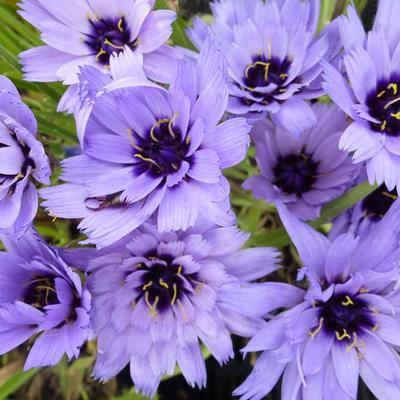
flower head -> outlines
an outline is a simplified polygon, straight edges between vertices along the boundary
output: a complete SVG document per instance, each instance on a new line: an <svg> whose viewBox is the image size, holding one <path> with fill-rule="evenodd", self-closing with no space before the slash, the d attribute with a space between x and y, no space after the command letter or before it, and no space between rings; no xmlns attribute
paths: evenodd
<svg viewBox="0 0 400 400"><path fill-rule="evenodd" d="M33 113L22 101L15 86L5 76L0 76L0 229L12 229L16 235L22 234L30 224L36 214L38 206L38 198L36 189L31 178L45 184L49 183L50 167L42 145L36 138L37 125Z"/></svg>
<svg viewBox="0 0 400 400"><path fill-rule="evenodd" d="M340 148L353 153L353 159L355 163L366 163L366 169L370 182L384 183L390 191L400 187L400 90L400 72L398 68L400 52L400 36L397 21L390 15L397 15L400 11L399 2L390 0L379 2L379 7L373 30L366 34L354 8L349 5L347 17L340 17L338 24L345 50L344 63L347 81L332 65L325 64L324 71L324 87L332 99L354 121L343 134L340 140Z"/></svg>
<svg viewBox="0 0 400 400"><path fill-rule="evenodd" d="M352 182L359 169L353 165L351 159L346 152L338 149L339 138L346 126L345 115L335 107L319 104L312 106L317 119L317 124L309 130L305 131L299 140L294 140L288 132L266 120L255 123L251 136L255 144L257 162L260 168L261 174L250 178L244 183L244 187L253 191L255 196L273 202L279 199L287 205L291 212L301 219L312 219L318 217L322 205L341 195Z"/></svg>
<svg viewBox="0 0 400 400"><path fill-rule="evenodd" d="M229 68L229 100L228 111L233 114L246 115L252 118L263 118L268 112L274 121L282 126L297 138L302 131L311 127L315 122L315 117L305 99L315 98L321 95L321 70L320 61L331 53L331 47L333 30L329 28L321 35L315 38L319 11L319 1L288 0L284 1L240 0L234 1L220 0L212 3L214 19L211 29L219 40L222 51L226 58ZM196 46L201 49L208 28L198 19L188 33Z"/></svg>
<svg viewBox="0 0 400 400"><path fill-rule="evenodd" d="M175 12L168 10L152 10L155 0L117 0L106 3L102 0L71 0L66 9L64 1L22 0L20 13L24 18L41 31L41 37L46 45L25 51L20 55L26 79L34 81L63 81L66 85L78 84L79 66L91 65L108 74L110 57L124 51L127 47L139 55L146 73L150 78L167 83L175 73L177 60L180 56L179 52L165 44L172 32L172 24L176 16ZM60 102L60 109L67 109L77 101L77 85L72 85Z"/></svg>
<svg viewBox="0 0 400 400"><path fill-rule="evenodd" d="M82 287L79 275L71 270L55 249L48 246L31 228L20 239L2 238L8 252L1 252L0 261L0 354L4 354L30 339L34 342L29 352L25 365L25 369L36 367L54 365L58 363L65 353L70 359L79 355L80 348L88 338L89 329L90 296L88 291Z"/></svg>
<svg viewBox="0 0 400 400"><path fill-rule="evenodd" d="M64 171L62 177L68 184L43 190L41 194L46 200L44 204L53 215L65 218L84 218L79 227L89 236L90 241L101 247L112 243L134 230L156 212L158 219L158 226L161 231L185 229L194 225L199 215L215 223L226 226L235 222L229 206L229 184L222 175L222 169L237 164L245 157L249 141L248 133L251 128L242 117L219 123L225 111L228 96L222 57L209 41L197 62L188 58L180 64L174 83L168 91L160 87L148 86L125 86L125 79L115 81L98 92L89 103L91 110L82 124L81 137L84 154L63 161ZM86 84L90 89L90 79L98 79L92 72L83 77Z"/></svg>
<svg viewBox="0 0 400 400"><path fill-rule="evenodd" d="M335 237L340 234L348 231L353 233L357 236L364 236L372 230L375 226L385 215L398 197L397 189L390 190L383 184L358 203L351 209L339 216L334 220L333 227L329 233L330 237Z"/></svg>
<svg viewBox="0 0 400 400"><path fill-rule="evenodd" d="M230 332L247 337L259 329L262 315L272 308L294 303L301 292L294 288L284 291L281 283L265 283L255 284L250 282L275 270L278 253L273 248L254 248L239 250L249 236L234 227L216 227L202 220L186 232L159 233L155 225L146 223L131 235L119 249L92 260L88 270L88 280L93 299L93 325L98 338L99 355L94 370L94 375L103 380L111 379L129 363L131 376L137 390L153 396L161 379L166 374L172 374L177 363L190 386L205 386L206 378L205 364L201 352L200 342L204 344L220 364L225 363L233 354Z"/></svg>
<svg viewBox="0 0 400 400"><path fill-rule="evenodd" d="M244 351L262 351L253 371L244 383L236 390L235 394L242 395L241 399L260 399L268 394L283 373L282 390L286 398L311 399L329 399L333 398L353 400L357 398L359 376L379 400L397 399L400 395L400 358L396 351L400 343L398 332L400 328L400 298L399 241L400 225L399 221L400 203L396 202L394 206L367 236L357 239L350 233L340 235L332 243L323 235L293 217L284 206L278 206L281 218L299 253L303 266L298 279L305 279L306 289L297 305L275 315L250 341Z"/></svg>

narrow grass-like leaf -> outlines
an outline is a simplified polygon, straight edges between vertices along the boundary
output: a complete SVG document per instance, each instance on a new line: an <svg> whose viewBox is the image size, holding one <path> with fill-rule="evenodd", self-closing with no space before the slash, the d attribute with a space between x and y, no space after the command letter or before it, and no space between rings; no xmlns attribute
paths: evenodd
<svg viewBox="0 0 400 400"><path fill-rule="evenodd" d="M329 203L322 209L320 218L308 223L315 228L318 228L330 221L335 217L354 205L376 189L378 186L371 186L368 182L364 182L343 195L340 198L336 199ZM251 245L264 246L283 247L290 244L290 239L286 232L282 227L266 233L256 235L251 238Z"/></svg>
<svg viewBox="0 0 400 400"><path fill-rule="evenodd" d="M20 371L16 373L10 378L0 386L0 400L4 400L8 398L8 396L14 393L24 384L36 374L40 369L31 369L27 371Z"/></svg>

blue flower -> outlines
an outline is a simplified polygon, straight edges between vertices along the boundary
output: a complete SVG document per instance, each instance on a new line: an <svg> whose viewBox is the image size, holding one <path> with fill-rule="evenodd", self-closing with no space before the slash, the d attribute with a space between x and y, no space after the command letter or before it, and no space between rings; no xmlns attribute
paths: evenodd
<svg viewBox="0 0 400 400"><path fill-rule="evenodd" d="M93 326L98 339L98 356L93 375L102 380L110 380L129 363L131 376L136 389L150 396L154 395L162 377L173 373L178 364L187 382L192 386L204 387L206 383L206 371L200 343L204 344L220 364L227 362L233 355L230 333L250 337L264 324L261 318L271 308L292 305L302 293L296 288L273 282L261 283L249 283L274 271L279 253L271 248L258 248L240 249L249 236L234 227L218 227L203 220L187 231L160 233L152 223L146 223L110 251L102 250L103 256L92 259L87 270L89 287L93 297Z"/></svg>
<svg viewBox="0 0 400 400"><path fill-rule="evenodd" d="M302 219L313 219L318 217L321 207L326 203L341 195L352 183L359 171L358 167L353 164L349 155L338 148L339 137L347 126L344 114L334 106L316 104L311 107L317 118L317 124L312 128L304 132L300 139L296 140L286 131L267 120L257 121L254 125L251 135L256 147L256 158L261 174L247 179L243 185L247 189L251 189L256 197L264 199L269 202L279 200L286 204L292 213Z"/></svg>
<svg viewBox="0 0 400 400"><path fill-rule="evenodd" d="M109 2L102 0L69 0L67 8L63 1L35 0L21 0L19 13L40 31L45 45L27 50L20 54L26 80L45 82L60 81L67 85L72 85L66 92L59 105L59 110L76 111L78 74L80 66L91 65L108 74L110 57L121 52L126 48L135 52L140 58L147 75L151 78L161 82L169 82L175 73L177 60L181 57L180 52L165 44L172 33L171 25L176 17L175 12L168 10L152 10L155 0L117 0Z"/></svg>
<svg viewBox="0 0 400 400"><path fill-rule="evenodd" d="M353 121L343 134L340 140L340 148L352 153L354 163L365 163L368 177L371 183L385 184L389 191L400 187L400 74L398 66L400 62L400 35L397 21L394 16L400 12L400 5L398 1L380 1L373 29L366 34L353 6L348 7L348 17L339 17L338 24L345 51L343 59L346 74L346 78L330 64L324 64L324 82L323 86L332 99Z"/></svg>
<svg viewBox="0 0 400 400"><path fill-rule="evenodd" d="M228 95L223 58L210 42L203 50L197 62L190 59L184 60L179 66L177 75L169 90L147 83L144 79L124 78L114 81L96 93L90 80L97 82L99 72L93 69L84 70L82 76L83 82L91 94L80 120L80 135L84 154L64 160L62 177L66 184L41 190L41 194L46 200L44 204L52 215L64 218L84 218L78 227L89 236L89 241L101 247L111 244L137 228L156 212L158 219L159 231L186 229L194 225L199 215L222 226L231 225L235 220L229 204L229 184L222 174L223 169L235 165L245 157L249 142L249 126L244 118L236 118L220 123L226 108ZM134 86L140 81L142 86Z"/></svg>
<svg viewBox="0 0 400 400"><path fill-rule="evenodd" d="M30 225L36 214L38 206L38 198L37 191L33 182L34 180L48 185L51 172L48 159L41 144L37 139L37 122L31 110L23 103L17 90L13 83L5 77L0 75L0 230L7 229L17 235L22 235Z"/></svg>
<svg viewBox="0 0 400 400"><path fill-rule="evenodd" d="M78 274L74 272L70 268L60 256L56 249L50 247L30 228L20 239L5 237L1 238L8 252L0 252L0 354L4 354L30 339L33 341L25 365L25 369L36 367L55 365L60 361L65 353L69 359L78 357L81 347L88 338L90 327L90 294L82 285Z"/></svg>
<svg viewBox="0 0 400 400"><path fill-rule="evenodd" d="M319 399L339 399L356 400L359 378L363 380L372 393L380 400L395 400L400 398L400 358L395 349L400 345L399 331L400 327L400 274L399 263L400 203L398 200L385 216L367 236L357 239L350 233L342 234L332 241L291 215L283 205L278 205L282 221L298 251L303 265L299 275L306 285L300 300L293 306L276 314L250 341L243 351L262 351L249 378L234 392L244 400L260 400L270 392L282 375L282 398Z"/></svg>
<svg viewBox="0 0 400 400"><path fill-rule="evenodd" d="M320 61L326 58L331 60L336 52L335 42L336 32L331 25L316 37L316 32L319 13L320 1L313 0L309 1L291 0L282 1L242 0L219 0L211 4L214 17L214 21L210 28L217 38L228 64L229 84L229 100L228 111L237 115L245 115L252 119L263 118L268 113L274 122L280 125L297 139L304 130L311 128L316 122L313 112L306 100L316 98L322 94ZM193 27L187 31L193 42L198 48L202 48L207 31L206 24L197 18Z"/></svg>

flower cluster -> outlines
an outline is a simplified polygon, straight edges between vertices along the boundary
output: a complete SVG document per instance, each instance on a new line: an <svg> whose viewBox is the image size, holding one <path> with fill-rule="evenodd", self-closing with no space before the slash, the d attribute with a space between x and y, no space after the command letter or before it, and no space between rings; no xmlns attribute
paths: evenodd
<svg viewBox="0 0 400 400"><path fill-rule="evenodd" d="M199 53L170 44L175 11L155 9L155 0L70 0L67 9L61 0L21 0L19 14L40 31L44 46L25 50L20 56L25 80L41 82L61 81L68 87L57 108L72 113L77 129L75 154L60 161L61 172L48 188L34 186L50 184L50 164L37 135L36 119L9 79L0 75L0 236L6 250L0 253L0 355L30 341L25 369L56 365L65 354L69 360L78 357L87 340L97 339L97 357L92 376L101 381L111 380L128 365L135 390L153 398L164 375L172 375L178 366L189 386L206 386L205 348L222 365L235 355L231 335L249 339L242 353L261 352L248 378L233 392L243 400L261 400L282 380L282 399L357 400L359 377L379 400L400 399L400 223L400 71L399 0L381 0L371 32L366 32L354 6L320 29L320 0L214 0L212 25L196 18L187 33ZM266 219L255 220L257 241L238 227L244 220L234 214L252 194L267 205L263 210L277 212L298 253L261 246L284 241L281 229L265 235ZM38 207L38 190L44 207L50 217L75 220L80 242L93 247L56 248L41 238L33 223ZM291 257L302 265L295 279L278 265ZM375 186L357 203L358 189L367 180ZM305 222L318 227L329 221L319 232Z"/></svg>

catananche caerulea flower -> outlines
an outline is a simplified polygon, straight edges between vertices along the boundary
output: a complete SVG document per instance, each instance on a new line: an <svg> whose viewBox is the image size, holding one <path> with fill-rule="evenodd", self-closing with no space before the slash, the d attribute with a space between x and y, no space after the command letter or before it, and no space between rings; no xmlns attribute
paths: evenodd
<svg viewBox="0 0 400 400"><path fill-rule="evenodd" d="M303 299L295 306L277 314L253 337L244 351L262 351L250 376L235 392L241 399L261 400L273 387L282 375L282 399L356 400L359 376L379 400L396 400L400 398L400 358L396 350L400 344L400 313L399 258L400 204L398 201L367 236L355 238L351 232L338 236L333 242L290 214L284 206L279 206L281 218L299 253L303 266L300 277L304 278L308 287L303 293Z"/></svg>
<svg viewBox="0 0 400 400"><path fill-rule="evenodd" d="M329 233L329 237L335 237L340 234L348 231L353 233L357 236L364 236L372 229L374 229L375 224L379 222L388 211L398 197L397 189L389 190L383 183L381 186L358 203L351 209L342 214L335 219L331 230Z"/></svg>
<svg viewBox="0 0 400 400"><path fill-rule="evenodd" d="M30 339L34 341L25 364L25 369L42 366L56 365L65 353L70 359L79 355L80 348L88 338L89 330L90 295L88 291L82 287L79 275L73 271L63 260L55 249L50 247L39 237L32 227L19 239L8 237L2 238L7 251L0 253L0 354L4 354Z"/></svg>
<svg viewBox="0 0 400 400"><path fill-rule="evenodd" d="M70 0L67 8L64 0L22 0L20 13L24 18L42 32L41 37L46 45L25 51L20 55L26 79L34 81L63 81L66 85L78 84L79 66L90 65L108 73L110 55L124 51L125 47L130 48L141 57L146 74L151 78L163 82L168 82L175 72L177 60L180 56L177 50L165 44L172 32L171 24L176 17L175 12L168 10L152 10L155 0ZM73 85L66 93L59 106L61 110L72 109L78 97L78 85Z"/></svg>
<svg viewBox="0 0 400 400"><path fill-rule="evenodd" d="M228 95L223 58L210 42L204 48L198 60L187 59L180 64L176 78L168 91L160 87L125 86L127 77L117 80L96 93L92 93L90 80L100 81L94 70L85 70L81 78L91 94L87 118L81 123L80 136L84 154L64 160L62 178L67 184L41 190L45 200L44 204L52 215L64 218L83 218L79 228L88 235L90 242L102 247L109 245L134 230L156 212L160 231L184 230L193 225L199 215L219 225L228 226L235 221L229 205L229 184L222 174L222 169L236 164L244 158L249 142L249 126L244 118L235 118L219 123L225 111ZM143 76L132 80L148 85Z"/></svg>
<svg viewBox="0 0 400 400"><path fill-rule="evenodd" d="M150 396L154 395L161 378L166 374L172 374L177 363L189 385L203 387L206 382L206 372L200 343L204 344L219 363L223 363L233 356L230 332L247 337L258 330L263 322L261 318L269 309L296 303L302 295L302 291L294 287L277 282L249 283L275 270L278 252L271 248L254 248L239 250L249 236L234 227L217 227L200 220L196 226L184 232L159 233L155 225L147 223L134 232L120 249L91 261L88 271L88 284L93 297L93 326L98 339L99 354L94 370L95 377L104 380L111 379L129 363L132 380L136 389Z"/></svg>
<svg viewBox="0 0 400 400"><path fill-rule="evenodd" d="M361 22L353 6L348 7L348 17L339 17L338 24L345 50L344 63L347 80L331 65L325 63L324 74L324 87L334 102L354 120L343 134L340 140L340 148L353 153L353 160L357 163L366 163L366 169L370 182L385 183L389 191L400 187L400 62L400 33L396 17L400 12L400 2L389 0L379 1L378 11L372 32L365 33Z"/></svg>
<svg viewBox="0 0 400 400"><path fill-rule="evenodd" d="M36 189L32 181L32 177L39 182L45 184L49 184L50 167L42 145L36 138L37 124L34 116L30 109L23 103L16 88L13 83L3 76L0 76L0 229L11 229L16 234L22 234L30 224L36 214L38 206L38 197Z"/></svg>
<svg viewBox="0 0 400 400"><path fill-rule="evenodd" d="M315 122L315 116L305 100L315 98L322 94L320 61L326 56L331 55L335 44L332 40L336 32L330 27L315 39L319 14L320 0L301 1L303 0L270 1L256 0L218 0L211 4L214 20L211 29L219 40L221 48L228 62L230 83L229 88L230 96L228 110L233 114L246 115L252 118L264 117L266 113L270 114L274 122L280 124L297 138L303 130L311 127ZM188 32L195 46L201 48L208 29L203 21L198 18Z"/></svg>
<svg viewBox="0 0 400 400"><path fill-rule="evenodd" d="M280 200L285 203L291 212L301 219L312 219L317 217L323 204L341 195L352 182L359 169L352 163L351 159L347 153L337 148L340 136L347 126L345 115L334 106L316 104L312 107L317 119L317 124L312 128L304 132L300 139L296 140L286 131L267 120L256 122L251 135L256 147L256 157L261 174L250 178L242 185L247 189L252 190L255 196L270 202Z"/></svg>

